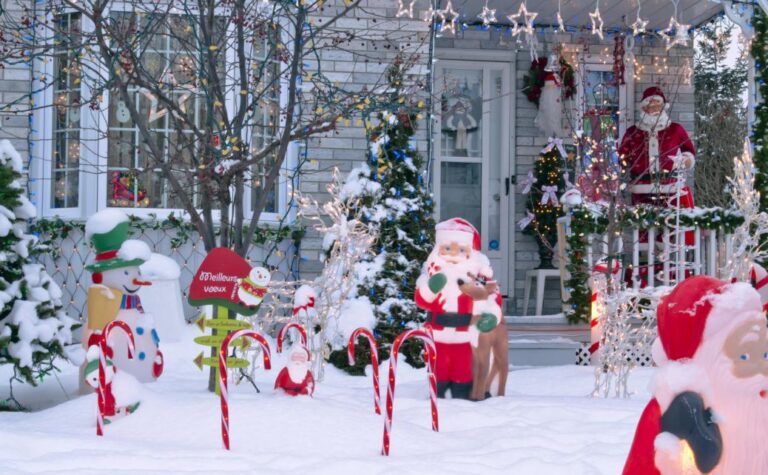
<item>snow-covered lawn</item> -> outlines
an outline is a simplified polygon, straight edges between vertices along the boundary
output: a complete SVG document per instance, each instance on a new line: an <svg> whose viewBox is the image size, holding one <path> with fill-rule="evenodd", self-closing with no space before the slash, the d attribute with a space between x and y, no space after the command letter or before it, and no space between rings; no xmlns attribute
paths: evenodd
<svg viewBox="0 0 768 475"><path fill-rule="evenodd" d="M373 411L370 377L350 377L329 366L325 381L318 385L314 398L292 398L272 393L271 386L282 364L281 355L275 355L275 369L259 374L260 395L247 384L231 388L230 413L232 451L223 451L220 436L220 407L218 397L206 391L207 373L201 373L191 361L201 348L190 341L198 330L189 328L184 340L190 343L163 345L167 371L158 382L147 386L139 412L106 427L103 439L95 436L96 395L78 397L45 410L31 413L0 413L0 474L205 473L219 473L438 474L493 473L549 475L620 474L639 416L649 396L645 389L652 370L639 369L629 380L638 395L632 400L603 400L587 398L593 383L592 368L569 366L511 371L505 398L494 398L480 403L446 400L439 401L440 433L431 432L426 374L400 364L390 458L380 456L383 422ZM19 397L43 405L63 389L53 379L39 391L18 390ZM77 369L69 367L58 377L65 390L75 393ZM386 361L382 368L382 382L386 380ZM4 382L0 394L3 398L8 391ZM387 393L382 387L382 403Z"/></svg>

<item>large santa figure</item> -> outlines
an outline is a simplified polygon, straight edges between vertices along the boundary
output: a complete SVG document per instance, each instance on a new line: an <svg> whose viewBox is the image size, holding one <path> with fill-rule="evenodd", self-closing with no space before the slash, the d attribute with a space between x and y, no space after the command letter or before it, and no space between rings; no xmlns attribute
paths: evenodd
<svg viewBox="0 0 768 475"><path fill-rule="evenodd" d="M492 281L493 272L487 257L480 252L481 244L479 232L468 222L460 218L453 218L436 225L436 245L425 263L423 272L416 283L415 302L418 307L429 312L427 326L431 328L436 346L436 378L439 397L445 397L448 391L455 399L470 399L473 381L472 346L477 344L479 331L486 332L493 330L501 320L501 296L497 295L489 302L476 303L471 296L461 290L469 280L479 278L485 281Z"/></svg>
<svg viewBox="0 0 768 475"><path fill-rule="evenodd" d="M768 331L759 293L747 283L728 284L711 277L697 276L686 279L661 301L657 311L659 337L653 348L654 361L659 366L651 386L654 397L643 412L623 471L623 475L716 474L768 474L768 449L764 446L768 435Z"/></svg>
<svg viewBox="0 0 768 475"><path fill-rule="evenodd" d="M629 128L623 136L619 150L630 176L630 189L633 204L645 203L665 207L676 206L677 202L673 197L676 192L676 179L670 173L677 169L688 169L693 166L695 158L695 148L683 126L670 120L668 113L669 105L661 88L657 87L649 87L644 91L641 106L641 115L639 123ZM692 195L688 187L684 185L680 199L680 208L690 208L694 206Z"/></svg>

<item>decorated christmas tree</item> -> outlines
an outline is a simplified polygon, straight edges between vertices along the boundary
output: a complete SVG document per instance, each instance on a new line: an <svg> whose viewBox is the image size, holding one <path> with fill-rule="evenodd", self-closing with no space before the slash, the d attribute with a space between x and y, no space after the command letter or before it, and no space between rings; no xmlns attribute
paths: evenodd
<svg viewBox="0 0 768 475"><path fill-rule="evenodd" d="M27 220L35 217L37 211L24 194L21 182L22 158L8 141L3 139L0 143L0 365L10 364L14 366L14 378L34 385L55 370L54 359L64 356L64 345L70 343L72 329L76 328L75 321L69 318L61 307L62 291L40 264L34 263L30 256L35 252L35 237L26 232Z"/></svg>
<svg viewBox="0 0 768 475"><path fill-rule="evenodd" d="M379 240L375 245L373 255L358 264L356 271L359 284L356 300L371 306L376 319L374 333L379 343L380 360L388 358L390 345L400 332L423 323L425 315L414 305L415 282L432 246L434 229L433 204L425 183L423 173L425 165L413 142L419 111L424 106L422 101L406 94L403 85L404 65L396 61L387 73L391 94L390 105L373 116L377 124L369 129L369 162L351 171L342 193L348 198L359 198L363 209L363 217L369 225L378 228ZM362 374L362 370L370 361L367 344L358 344L356 348L356 367L347 367L346 351L334 352L330 361L354 374ZM418 343L412 342L403 346L401 350L410 364L419 365L421 349Z"/></svg>
<svg viewBox="0 0 768 475"><path fill-rule="evenodd" d="M520 223L525 233L533 235L536 239L539 246L540 262L540 268L551 268L553 254L552 249L556 241L557 229L557 219L564 214L559 198L566 190L564 173L565 159L561 154L561 146L551 143L544 148L534 164L534 170L530 172L523 185L522 193L529 195L526 204L527 216Z"/></svg>

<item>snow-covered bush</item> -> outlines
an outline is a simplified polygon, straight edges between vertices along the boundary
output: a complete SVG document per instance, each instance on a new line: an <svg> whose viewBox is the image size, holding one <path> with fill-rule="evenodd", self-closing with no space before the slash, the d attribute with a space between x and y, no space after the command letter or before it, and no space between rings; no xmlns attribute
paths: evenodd
<svg viewBox="0 0 768 475"><path fill-rule="evenodd" d="M42 266L33 262L30 257L41 250L35 248L36 238L26 232L27 220L35 217L35 208L24 194L21 182L22 160L18 153L6 139L0 142L0 365L13 364L16 378L33 385L55 370L54 360L64 355L64 346L71 342L72 330L77 327L76 322L68 317L61 304L62 291L46 272Z"/></svg>

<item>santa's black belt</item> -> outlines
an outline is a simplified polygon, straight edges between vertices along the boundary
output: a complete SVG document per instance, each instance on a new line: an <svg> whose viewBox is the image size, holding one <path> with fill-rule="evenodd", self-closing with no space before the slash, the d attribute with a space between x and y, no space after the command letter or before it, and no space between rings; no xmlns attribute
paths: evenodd
<svg viewBox="0 0 768 475"><path fill-rule="evenodd" d="M445 327L460 327L469 326L472 316L471 314L459 313L440 313L438 314L432 314L432 321L436 324Z"/></svg>

